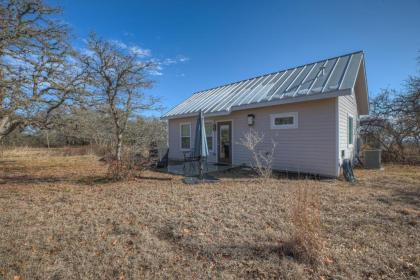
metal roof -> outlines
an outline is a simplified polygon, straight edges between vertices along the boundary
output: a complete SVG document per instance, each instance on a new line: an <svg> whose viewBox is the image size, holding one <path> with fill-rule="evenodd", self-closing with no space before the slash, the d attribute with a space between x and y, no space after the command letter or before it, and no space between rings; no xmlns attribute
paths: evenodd
<svg viewBox="0 0 420 280"><path fill-rule="evenodd" d="M288 103L332 97L331 93L350 94L355 84L360 66L363 61L363 51L352 53L315 62L293 68L256 77L194 93L194 94L162 116L165 118L177 118L195 114L201 110L206 115L220 115L229 114L231 111L257 107L269 106L274 104Z"/></svg>

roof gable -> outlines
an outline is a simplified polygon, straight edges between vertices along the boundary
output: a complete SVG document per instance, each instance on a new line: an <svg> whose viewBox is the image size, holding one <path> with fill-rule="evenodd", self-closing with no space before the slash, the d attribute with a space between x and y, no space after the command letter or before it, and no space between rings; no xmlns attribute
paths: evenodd
<svg viewBox="0 0 420 280"><path fill-rule="evenodd" d="M255 107L269 106L273 104L297 102L305 100L311 100L332 97L331 92L340 95L351 94L356 82L359 71L363 61L363 52L360 51L311 63L304 65L256 77L225 85L198 92L194 94L165 114L162 118L176 118L195 114L201 110L206 115L214 115L227 114L231 111Z"/></svg>

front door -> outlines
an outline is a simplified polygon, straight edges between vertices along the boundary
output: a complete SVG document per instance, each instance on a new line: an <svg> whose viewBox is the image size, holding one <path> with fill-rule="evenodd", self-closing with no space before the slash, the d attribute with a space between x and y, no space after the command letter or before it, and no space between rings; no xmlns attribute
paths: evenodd
<svg viewBox="0 0 420 280"><path fill-rule="evenodd" d="M219 163L230 164L232 163L232 131L231 126L232 128L231 122L219 122L217 126L218 128L218 134L217 132L218 138L218 161Z"/></svg>

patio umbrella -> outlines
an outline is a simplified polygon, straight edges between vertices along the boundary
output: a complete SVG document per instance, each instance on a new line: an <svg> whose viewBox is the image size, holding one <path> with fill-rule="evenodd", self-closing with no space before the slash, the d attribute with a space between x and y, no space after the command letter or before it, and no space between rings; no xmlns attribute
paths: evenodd
<svg viewBox="0 0 420 280"><path fill-rule="evenodd" d="M207 158L209 154L207 141L205 127L204 116L202 112L203 111L200 111L198 117L196 127L195 135L194 156L199 158L199 176L202 180L203 176L203 161Z"/></svg>

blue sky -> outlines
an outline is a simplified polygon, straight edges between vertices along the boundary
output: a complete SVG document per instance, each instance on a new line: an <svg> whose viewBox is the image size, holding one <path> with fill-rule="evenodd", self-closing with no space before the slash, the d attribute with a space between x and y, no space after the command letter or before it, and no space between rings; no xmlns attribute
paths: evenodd
<svg viewBox="0 0 420 280"><path fill-rule="evenodd" d="M137 47L143 50L150 50L150 57L164 62L159 74L152 77L156 82L155 87L147 92L161 97L163 104L168 109L180 102L196 91L255 76L358 50L365 50L369 91L371 95L378 93L381 88L393 88L400 89L403 82L409 74L415 74L418 69L416 58L420 53L420 0L397 1L393 0L321 1L215 1L161 1L61 0L57 1L49 0L53 4L58 4L64 8L64 20L69 23L76 36L75 40L81 42L89 32L94 31L103 38L120 41L130 47Z"/></svg>

